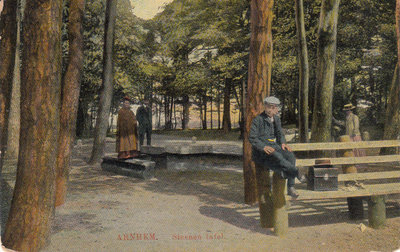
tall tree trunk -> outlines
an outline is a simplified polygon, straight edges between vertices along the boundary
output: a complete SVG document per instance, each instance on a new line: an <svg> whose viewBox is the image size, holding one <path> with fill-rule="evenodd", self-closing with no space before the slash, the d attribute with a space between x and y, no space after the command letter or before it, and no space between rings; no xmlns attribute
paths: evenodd
<svg viewBox="0 0 400 252"><path fill-rule="evenodd" d="M245 203L252 204L257 201L256 181L255 172L255 166L251 156L251 146L248 140L251 124L254 117L263 111L263 100L270 92L270 87L272 60L272 53L273 49L272 38L272 32L271 28L273 16L273 0L251 0L251 15L250 19L251 27L250 52L249 59L248 84L246 100L246 111L245 128L243 144L243 154L244 185Z"/></svg>
<svg viewBox="0 0 400 252"><path fill-rule="evenodd" d="M240 134L239 139L244 139L245 123L244 125L245 119L245 113L246 109L245 107L246 87L246 83L244 77L242 81L241 96L241 109L240 126Z"/></svg>
<svg viewBox="0 0 400 252"><path fill-rule="evenodd" d="M174 99L175 98L171 97L171 100L169 112L169 122L170 126L169 129L173 129L172 119L173 115L173 113Z"/></svg>
<svg viewBox="0 0 400 252"><path fill-rule="evenodd" d="M161 120L162 108L162 104L159 104L158 117L158 127L156 128L160 129L161 127Z"/></svg>
<svg viewBox="0 0 400 252"><path fill-rule="evenodd" d="M399 66L397 63L394 73L392 82L390 88L388 103L386 110L385 117L384 131L383 140L391 140L395 139L399 136L400 132L400 100L399 102L400 90ZM389 151L387 151L386 154L389 154ZM398 4L400 0L397 1ZM396 7L396 12L398 9Z"/></svg>
<svg viewBox="0 0 400 252"><path fill-rule="evenodd" d="M175 130L177 126L177 122L176 109L176 104L175 102L173 107L174 113L174 128Z"/></svg>
<svg viewBox="0 0 400 252"><path fill-rule="evenodd" d="M3 242L6 247L20 251L37 251L45 245L48 241L54 210L55 169L58 143L57 143L59 124L59 111L61 79L61 53L62 0L42 0L39 5L36 0L26 0L23 34L22 38L23 44L22 58L24 63L21 70L21 124L19 157L18 161L17 176L12 202L5 230Z"/></svg>
<svg viewBox="0 0 400 252"><path fill-rule="evenodd" d="M8 121L11 98L10 100L13 81L13 76L15 61L17 34L17 1L13 0L5 0L2 13L1 12L0 27L0 34L1 38L0 43L0 173L1 171L5 153L7 148L8 128Z"/></svg>
<svg viewBox="0 0 400 252"><path fill-rule="evenodd" d="M189 101L189 97L188 95L184 95L183 98L183 121L182 128L183 130L188 128L189 118L190 105Z"/></svg>
<svg viewBox="0 0 400 252"><path fill-rule="evenodd" d="M203 116L203 124L202 126L204 130L207 129L207 97L205 94L203 97L203 107L204 111Z"/></svg>
<svg viewBox="0 0 400 252"><path fill-rule="evenodd" d="M69 60L65 74L62 80L62 89L63 87L60 116L60 130L58 140L58 147L56 173L56 192L55 207L64 204L66 196L67 186L70 164L70 159L76 132L76 123L82 72L83 68L83 37L82 28L85 4L85 0L70 0L68 32L69 42Z"/></svg>
<svg viewBox="0 0 400 252"><path fill-rule="evenodd" d="M232 86L232 79L226 78L225 80L224 95L224 99L223 116L223 120L222 125L224 133L228 133L231 129L230 102Z"/></svg>
<svg viewBox="0 0 400 252"><path fill-rule="evenodd" d="M83 136L88 128L87 126L88 124L88 112L87 114L88 109L88 105L84 101L80 101L78 107L77 118L76 129L76 133L77 137L83 137Z"/></svg>
<svg viewBox="0 0 400 252"><path fill-rule="evenodd" d="M106 134L108 126L113 90L113 81L114 77L113 70L113 50L115 26L117 0L107 0L105 24L105 30L103 60L103 81L100 96L99 107L97 115L94 140L91 157L88 164L93 164L100 161L103 155L106 142Z"/></svg>
<svg viewBox="0 0 400 252"><path fill-rule="evenodd" d="M304 143L309 142L308 135L309 114L308 113L309 108L308 107L309 73L308 54L307 48L305 27L304 20L304 15L303 0L295 0L296 25L297 31L298 52L299 64L299 112L298 116L299 124L299 132L300 142Z"/></svg>
<svg viewBox="0 0 400 252"><path fill-rule="evenodd" d="M221 129L221 111L220 106L221 108L221 102L220 91L218 88L217 95L217 107L218 123L218 130Z"/></svg>
<svg viewBox="0 0 400 252"><path fill-rule="evenodd" d="M358 90L356 80L355 81L355 76L353 76L350 78L351 82L351 90L350 99L351 103L355 105L357 104L357 100L358 96L357 91Z"/></svg>
<svg viewBox="0 0 400 252"><path fill-rule="evenodd" d="M213 97L211 93L210 100L210 128L213 129Z"/></svg>
<svg viewBox="0 0 400 252"><path fill-rule="evenodd" d="M166 95L165 94L164 101L164 125L165 123L164 128L167 129L168 129L168 123L169 113L168 115L169 111L169 97Z"/></svg>
<svg viewBox="0 0 400 252"><path fill-rule="evenodd" d="M397 51L398 59L390 89L385 116L384 134L383 138L386 140L392 139L396 139L400 134L400 75L399 70L400 62L400 0L396 0L396 24L397 46Z"/></svg>
<svg viewBox="0 0 400 252"><path fill-rule="evenodd" d="M315 96L313 113L311 142L329 142L331 139L332 111L332 104L334 80L336 56L336 42L338 13L340 0L323 0L321 8L320 20L318 34L317 68L316 75Z"/></svg>
<svg viewBox="0 0 400 252"><path fill-rule="evenodd" d="M18 158L19 144L20 118L20 64L21 66L20 53L21 47L20 38L21 28L22 12L24 1L18 1L17 17L16 44L15 59L12 88L11 95L10 107L8 121L8 129L7 150L5 158L6 159L16 160Z"/></svg>

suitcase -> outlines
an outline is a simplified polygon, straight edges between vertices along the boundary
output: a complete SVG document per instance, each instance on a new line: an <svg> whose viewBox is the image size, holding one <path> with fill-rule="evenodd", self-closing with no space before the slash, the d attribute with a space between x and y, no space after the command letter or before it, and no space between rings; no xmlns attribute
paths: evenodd
<svg viewBox="0 0 400 252"><path fill-rule="evenodd" d="M328 164L317 164L309 168L308 173L308 180L307 187L309 190L320 191L337 191L338 189L338 174L339 172L337 167L333 167L332 165Z"/></svg>

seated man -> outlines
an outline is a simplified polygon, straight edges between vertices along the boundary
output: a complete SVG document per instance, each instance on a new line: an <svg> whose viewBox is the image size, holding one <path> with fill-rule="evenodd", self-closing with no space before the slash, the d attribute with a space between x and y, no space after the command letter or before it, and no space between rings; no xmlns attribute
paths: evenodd
<svg viewBox="0 0 400 252"><path fill-rule="evenodd" d="M301 182L305 182L306 178L300 178L298 170L295 165L295 157L290 148L286 143L285 137L282 130L280 118L278 115L280 102L279 99L273 96L269 96L264 99L265 110L253 119L249 136L249 141L252 146L252 157L254 162L264 169L269 169L275 172L279 172L282 178L288 178L287 185L288 195L289 195L295 198L300 196L294 188L295 180L296 176Z"/></svg>

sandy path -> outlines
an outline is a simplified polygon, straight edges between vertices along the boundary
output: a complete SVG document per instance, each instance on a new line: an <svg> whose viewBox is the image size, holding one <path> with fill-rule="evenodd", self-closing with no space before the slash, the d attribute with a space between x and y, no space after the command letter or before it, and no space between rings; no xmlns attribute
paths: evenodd
<svg viewBox="0 0 400 252"><path fill-rule="evenodd" d="M392 251L400 247L400 209L396 201L388 200L387 211L388 218L386 227L380 230L367 228L363 233L359 227L361 223L367 225L367 220L359 221L349 221L347 214L345 201L330 200L314 202L299 202L291 205L289 211L290 231L286 238L275 237L270 231L259 227L258 207L243 204L243 181L242 174L235 172L210 170L206 171L157 171L156 178L148 181L116 175L101 170L99 165L89 166L85 163L90 153L90 143L75 148L67 200L65 204L57 209L50 245L43 251L264 251ZM114 147L110 142L106 148L111 152Z"/></svg>

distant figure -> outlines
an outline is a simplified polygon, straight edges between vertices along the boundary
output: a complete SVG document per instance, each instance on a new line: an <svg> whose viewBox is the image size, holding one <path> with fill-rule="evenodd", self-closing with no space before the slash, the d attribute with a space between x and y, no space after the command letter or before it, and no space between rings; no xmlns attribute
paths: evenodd
<svg viewBox="0 0 400 252"><path fill-rule="evenodd" d="M144 100L141 106L138 108L136 113L138 122L139 122L139 137L140 145L143 146L144 142L144 136L146 133L147 141L147 145L151 145L151 134L152 130L151 115L151 111L149 106L149 102L148 100Z"/></svg>
<svg viewBox="0 0 400 252"><path fill-rule="evenodd" d="M346 131L345 134L350 136L350 139L355 142L362 141L361 135L359 127L359 117L353 113L353 109L357 108L350 103L345 105L344 104L343 110L346 114L346 117L345 122L333 118L334 123L344 127ZM363 149L354 149L354 154L356 157L359 156L365 156L365 150Z"/></svg>
<svg viewBox="0 0 400 252"><path fill-rule="evenodd" d="M264 169L269 169L280 174L284 178L288 178L287 185L288 195L289 195L295 198L300 196L294 188L296 176L301 182L306 182L306 179L299 176L299 172L295 165L296 159L291 149L286 143L285 137L281 125L281 121L278 115L280 102L279 99L273 96L270 96L265 98L263 102L265 106L264 111L253 119L249 136L249 141L252 146L252 155L253 161L258 165L255 167L261 167Z"/></svg>
<svg viewBox="0 0 400 252"><path fill-rule="evenodd" d="M128 97L125 97L124 100L123 107L118 111L117 128L116 150L119 159L126 159L133 158L138 156L137 139L137 122L134 113L130 109L130 101Z"/></svg>

